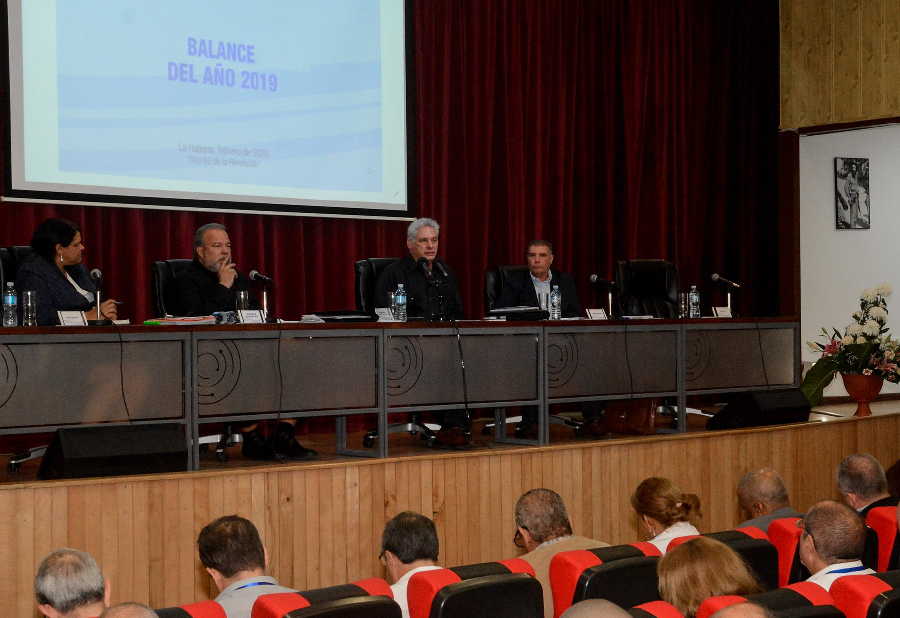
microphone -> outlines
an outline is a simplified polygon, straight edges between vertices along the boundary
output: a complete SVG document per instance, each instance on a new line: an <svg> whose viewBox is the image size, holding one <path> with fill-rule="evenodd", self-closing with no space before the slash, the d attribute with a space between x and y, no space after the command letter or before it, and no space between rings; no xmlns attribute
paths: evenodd
<svg viewBox="0 0 900 618"><path fill-rule="evenodd" d="M433 278L433 273L428 267L428 261L425 257L421 257L417 259L417 264L421 269L424 273L426 277L429 281Z"/></svg>
<svg viewBox="0 0 900 618"><path fill-rule="evenodd" d="M735 288L741 288L741 285L726 278L716 273L711 274L711 279L716 282L720 281Z"/></svg>
<svg viewBox="0 0 900 618"><path fill-rule="evenodd" d="M98 287L103 278L102 272L99 268L95 268L90 271L89 275L92 280L95 283Z"/></svg>
<svg viewBox="0 0 900 618"><path fill-rule="evenodd" d="M272 278L259 272L259 271L254 269L250 271L248 276L252 280L266 282L270 283L273 281Z"/></svg>
<svg viewBox="0 0 900 618"><path fill-rule="evenodd" d="M433 265L436 266L442 277L446 279L450 277L446 269L442 263L436 259L433 261Z"/></svg>

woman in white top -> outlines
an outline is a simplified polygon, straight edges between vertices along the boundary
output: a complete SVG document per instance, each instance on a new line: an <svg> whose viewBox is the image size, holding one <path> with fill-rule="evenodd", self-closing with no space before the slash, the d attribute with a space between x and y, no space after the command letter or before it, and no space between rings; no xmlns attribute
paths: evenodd
<svg viewBox="0 0 900 618"><path fill-rule="evenodd" d="M694 494L684 494L668 478L653 477L643 480L631 497L631 503L650 537L649 542L658 548L661 553L665 554L669 543L673 538L701 534L694 524L701 517L699 497Z"/></svg>

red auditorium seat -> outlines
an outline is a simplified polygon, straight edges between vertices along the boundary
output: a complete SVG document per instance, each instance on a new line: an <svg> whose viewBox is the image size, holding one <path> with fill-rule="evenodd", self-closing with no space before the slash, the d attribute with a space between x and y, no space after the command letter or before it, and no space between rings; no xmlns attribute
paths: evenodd
<svg viewBox="0 0 900 618"><path fill-rule="evenodd" d="M411 577L408 584L407 599L411 618L451 618L459 616L490 616L494 618L543 618L543 601L541 584L534 578L534 570L528 563L518 558L504 561L484 563L419 572Z"/></svg>
<svg viewBox="0 0 900 618"><path fill-rule="evenodd" d="M900 568L898 561L898 553L900 553L900 546L897 542L898 525L896 515L896 507L876 507L869 511L866 518L866 523L875 533L877 537L877 558L875 571L883 572Z"/></svg>
<svg viewBox="0 0 900 618"><path fill-rule="evenodd" d="M765 607L777 617L806 617L839 618L842 614L831 595L821 587L816 584L808 582L800 582L766 592L747 596L727 595L711 597L702 603L697 612L696 618L708 618L718 611L728 606L749 601Z"/></svg>
<svg viewBox="0 0 900 618"><path fill-rule="evenodd" d="M279 593L264 595L258 598L252 608L251 618L310 618L315 617L328 618L400 618L401 614L399 606L394 602L390 587L383 579L371 578L343 585L329 587L296 593Z"/></svg>
<svg viewBox="0 0 900 618"><path fill-rule="evenodd" d="M599 598L606 599L622 607L631 607L642 603L659 600L656 567L660 554L659 550L651 543L634 543L634 544L561 552L553 557L550 566L550 578L554 602L554 618L558 617L573 604L584 599Z"/></svg>
<svg viewBox="0 0 900 618"><path fill-rule="evenodd" d="M768 536L761 529L753 527L746 527L732 530L706 534L702 536L717 540L727 545L739 554L751 568L758 578L765 589L773 589L779 586L779 557L777 549L770 541ZM669 544L667 550L668 552L697 535L674 538Z"/></svg>
<svg viewBox="0 0 900 618"><path fill-rule="evenodd" d="M652 601L654 602L644 603L628 610L628 613L636 618L649 618L653 617L660 618L684 618L684 615L674 606L664 601Z"/></svg>
<svg viewBox="0 0 900 618"><path fill-rule="evenodd" d="M226 618L226 614L223 608L219 604L214 601L203 601L176 607L164 608L155 610L160 618Z"/></svg>
<svg viewBox="0 0 900 618"><path fill-rule="evenodd" d="M799 542L802 531L798 524L801 518L795 517L778 519L772 522L768 529L768 535L770 540L776 548L778 553L778 582L780 587L792 583L802 581L810 577L810 573L800 561L799 556Z"/></svg>
<svg viewBox="0 0 900 618"><path fill-rule="evenodd" d="M832 584L830 592L836 604L845 614L849 618L894 618L900 615L900 571L890 571L871 575L859 575L842 577Z"/></svg>

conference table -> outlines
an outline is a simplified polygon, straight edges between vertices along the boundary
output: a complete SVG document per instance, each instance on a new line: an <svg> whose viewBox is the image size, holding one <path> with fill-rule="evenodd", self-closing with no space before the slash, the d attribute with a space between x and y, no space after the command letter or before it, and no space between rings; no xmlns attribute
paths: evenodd
<svg viewBox="0 0 900 618"><path fill-rule="evenodd" d="M202 424L288 418L335 417L337 454L376 457L388 457L388 414L483 408L494 410L496 440L524 444L549 443L549 408L555 404L656 397L672 400L677 412L677 430L684 431L688 396L797 386L800 378L799 324L796 318L730 319L512 322L487 320L446 323L255 324L251 325L0 328L0 434L39 433L63 427L129 423L133 424L178 423L184 427L189 469L199 468L199 439ZM505 410L511 406L536 406L540 414L537 440L522 440L506 435ZM348 416L367 415L378 434L371 448L351 448L348 442Z"/></svg>

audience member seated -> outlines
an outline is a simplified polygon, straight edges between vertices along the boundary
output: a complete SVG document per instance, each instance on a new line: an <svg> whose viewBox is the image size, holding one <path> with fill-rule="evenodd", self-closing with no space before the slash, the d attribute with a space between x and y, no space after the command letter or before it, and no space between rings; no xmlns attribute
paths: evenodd
<svg viewBox="0 0 900 618"><path fill-rule="evenodd" d="M383 532L380 557L387 571L394 599L401 608L402 618L410 618L407 590L410 579L415 573L442 568L437 565L439 546L436 528L432 520L418 513L407 511L397 515L387 523Z"/></svg>
<svg viewBox="0 0 900 618"><path fill-rule="evenodd" d="M657 568L660 596L688 617L694 616L701 603L709 596L754 594L761 591L760 585L739 555L723 543L707 537L697 537L677 546L660 559Z"/></svg>
<svg viewBox="0 0 900 618"><path fill-rule="evenodd" d="M38 609L41 614L50 618L93 618L99 616L109 604L109 586L95 560L88 553L68 548L62 548L52 552L41 561L35 577L34 588Z"/></svg>
<svg viewBox="0 0 900 618"><path fill-rule="evenodd" d="M724 608L715 613L711 618L774 618L772 613L768 609L754 603L738 603Z"/></svg>
<svg viewBox="0 0 900 618"><path fill-rule="evenodd" d="M296 591L279 585L274 578L266 575L267 554L256 528L252 522L235 514L218 518L203 528L198 537L197 542L200 560L220 593L214 600L223 607L228 618L250 618L253 604L258 597L267 594Z"/></svg>
<svg viewBox="0 0 900 618"><path fill-rule="evenodd" d="M561 497L554 491L543 488L529 490L519 498L515 506L516 535L514 541L517 546L528 551L520 557L532 566L543 590L544 614L546 618L552 618L554 609L549 571L552 558L558 553L565 551L606 547L608 543L574 535L566 508Z"/></svg>
<svg viewBox="0 0 900 618"><path fill-rule="evenodd" d="M111 299L101 302L99 317L95 303L97 289L82 262L84 250L80 228L74 223L64 219L52 218L44 221L35 229L31 242L34 252L30 259L18 266L16 277L16 288L20 295L27 290L36 291L37 314L36 318L38 326L55 325L59 323L57 311L82 311L88 320L117 318L116 302Z"/></svg>
<svg viewBox="0 0 900 618"><path fill-rule="evenodd" d="M861 518L848 507L837 502L826 500L812 506L801 522L803 527L799 548L801 562L806 566L813 575L808 580L829 591L834 581L846 575L872 574L874 571L865 567L861 561L865 540L865 527Z"/></svg>
<svg viewBox="0 0 900 618"><path fill-rule="evenodd" d="M748 472L740 481L737 490L739 505L748 518L738 527L755 527L767 532L770 523L776 519L802 515L790 506L788 492L780 475L770 467Z"/></svg>
<svg viewBox="0 0 900 618"><path fill-rule="evenodd" d="M849 455L840 463L837 473L837 486L847 504L858 512L862 518L865 518L869 510L876 507L898 505L898 498L890 495L887 488L887 480L883 467L872 455L862 453Z"/></svg>
<svg viewBox="0 0 900 618"><path fill-rule="evenodd" d="M130 603L122 603L109 608L104 611L100 618L158 618L157 612L143 604L128 602Z"/></svg>
<svg viewBox="0 0 900 618"><path fill-rule="evenodd" d="M561 615L561 618L629 618L630 614L615 604L605 599L589 599L580 602L572 606Z"/></svg>
<svg viewBox="0 0 900 618"><path fill-rule="evenodd" d="M661 553L665 554L669 543L672 539L683 536L700 535L699 531L694 524L701 516L699 498L694 494L684 494L668 478L652 477L642 481L631 498L631 505L637 513L650 536L649 542L656 546Z"/></svg>

